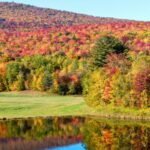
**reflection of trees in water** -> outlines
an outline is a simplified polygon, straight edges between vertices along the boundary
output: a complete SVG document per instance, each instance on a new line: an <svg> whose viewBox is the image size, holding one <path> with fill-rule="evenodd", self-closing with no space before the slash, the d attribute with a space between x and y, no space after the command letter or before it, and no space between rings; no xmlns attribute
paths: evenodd
<svg viewBox="0 0 150 150"><path fill-rule="evenodd" d="M6 139L0 142L0 150L39 150L49 147L54 147L72 144L79 142L81 142L81 136L72 136L65 138L61 137L57 136L59 137L48 137L41 140L32 140L18 139L20 138L14 139L15 138L11 139L7 139L6 141Z"/></svg>
<svg viewBox="0 0 150 150"><path fill-rule="evenodd" d="M23 149L27 150L32 149L39 149L47 147L56 146L60 146L81 142L82 140L81 130L84 119L79 117L74 117L70 118L70 117L63 118L57 117L53 117L55 118L49 118L45 119L40 118L30 119L16 120L12 120L0 122L0 150L3 149L14 150L19 149L17 150Z"/></svg>
<svg viewBox="0 0 150 150"><path fill-rule="evenodd" d="M109 123L103 120L104 121L98 121L91 119L86 121L84 128L83 136L84 142L88 150L133 150L146 150L150 149L150 125L142 124L143 125L131 123L118 123L117 121L113 122L109 122Z"/></svg>
<svg viewBox="0 0 150 150"><path fill-rule="evenodd" d="M79 117L55 117L53 118L48 118L44 119L40 118L31 119L15 120L4 121L0 122L0 150L18 150L41 149L47 147L60 146L67 145L79 142L83 142L86 146L88 150L131 150L129 149L136 150L145 150L150 149L150 124L146 123L137 123L123 122L113 121L99 120L87 118Z"/></svg>

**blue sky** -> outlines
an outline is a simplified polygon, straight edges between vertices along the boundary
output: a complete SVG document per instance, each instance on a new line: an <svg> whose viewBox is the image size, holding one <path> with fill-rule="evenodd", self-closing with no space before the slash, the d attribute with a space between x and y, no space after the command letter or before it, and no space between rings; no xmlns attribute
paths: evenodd
<svg viewBox="0 0 150 150"><path fill-rule="evenodd" d="M150 0L0 0L0 2L8 1L10 2L14 1L15 2L29 4L37 6L51 8L61 10L65 10L80 13L86 14L103 17L112 17L119 18L132 19L137 20L150 21Z"/></svg>

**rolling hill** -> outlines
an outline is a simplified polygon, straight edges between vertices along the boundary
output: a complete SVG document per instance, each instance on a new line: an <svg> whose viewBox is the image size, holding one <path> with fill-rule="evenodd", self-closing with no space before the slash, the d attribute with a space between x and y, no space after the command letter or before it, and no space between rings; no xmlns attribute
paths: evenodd
<svg viewBox="0 0 150 150"><path fill-rule="evenodd" d="M60 11L58 10L41 8L28 5L13 3L4 2L0 2L0 27L3 28L7 28L9 27L14 28L18 27L35 28L39 27L46 28L53 26L72 25L91 24L103 24L119 22L126 22L129 20L125 20L110 18L97 17L80 14L64 11Z"/></svg>
<svg viewBox="0 0 150 150"><path fill-rule="evenodd" d="M82 94L83 89L87 92L89 84L88 82L92 83L91 87L93 90L89 90L89 94L93 92L93 95L87 96L91 98L94 96L102 96L103 102L114 103L118 105L141 107L150 105L150 55L150 22L145 22L133 21L109 18L102 18L62 11L40 8L27 5L12 3L0 3L0 91L31 90L44 91L48 91L59 94ZM100 49L98 48L95 56L101 57L104 64L93 73L91 71L90 65L92 56L92 52L98 40L100 40L101 45ZM125 48L120 55L120 53L115 53L114 49L121 46L116 45L117 42ZM83 80L84 79L90 74L90 76L85 84ZM96 100L102 100L97 98L90 99L92 102ZM95 92L102 91L102 94ZM100 88L95 91L95 87ZM98 55L97 56L97 52L102 54ZM111 50L110 53L106 51ZM102 81L100 83L96 81Z"/></svg>

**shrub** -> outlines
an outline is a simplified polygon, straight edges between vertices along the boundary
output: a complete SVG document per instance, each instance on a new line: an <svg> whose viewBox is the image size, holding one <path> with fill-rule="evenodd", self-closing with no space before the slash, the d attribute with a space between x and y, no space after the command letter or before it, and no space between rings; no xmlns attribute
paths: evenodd
<svg viewBox="0 0 150 150"><path fill-rule="evenodd" d="M70 79L68 75L60 75L58 81L58 93L62 95L66 95L68 93L69 89L69 85Z"/></svg>
<svg viewBox="0 0 150 150"><path fill-rule="evenodd" d="M0 76L0 92L5 91L3 90L7 90L6 89L3 76L1 74Z"/></svg>
<svg viewBox="0 0 150 150"><path fill-rule="evenodd" d="M73 74L75 75L71 75L70 78L69 89L68 94L82 94L82 90L81 77L82 79L81 75Z"/></svg>
<svg viewBox="0 0 150 150"><path fill-rule="evenodd" d="M25 82L23 74L20 73L17 77L16 85L16 89L17 91L21 91L26 89L25 86Z"/></svg>

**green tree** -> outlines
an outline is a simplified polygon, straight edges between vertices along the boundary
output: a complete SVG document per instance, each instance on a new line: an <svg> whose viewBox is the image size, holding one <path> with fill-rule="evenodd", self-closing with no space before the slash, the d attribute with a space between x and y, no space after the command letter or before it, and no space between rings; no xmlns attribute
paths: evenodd
<svg viewBox="0 0 150 150"><path fill-rule="evenodd" d="M24 77L25 72L25 68L24 67L21 63L17 62L11 62L7 64L6 69L6 77L7 79L9 84L10 84L17 80L17 76L19 75L20 72Z"/></svg>
<svg viewBox="0 0 150 150"><path fill-rule="evenodd" d="M91 59L90 63L92 68L94 67L95 68L103 67L103 66L106 62L106 57L108 54L115 53L119 54L120 53L124 53L126 49L125 45L118 39L112 36L106 36L99 38L95 45L91 52Z"/></svg>
<svg viewBox="0 0 150 150"><path fill-rule="evenodd" d="M22 86L24 81L23 81L25 78L25 67L19 62L11 62L7 64L6 69L6 78L8 85L8 89L10 90L14 90L18 89L16 90L21 90L23 88L24 90L24 87L17 87L21 85Z"/></svg>
<svg viewBox="0 0 150 150"><path fill-rule="evenodd" d="M37 89L41 91L45 91L50 90L50 89L52 86L52 79L51 75L49 71L45 70L43 73L39 74L37 81L36 85L37 83Z"/></svg>

